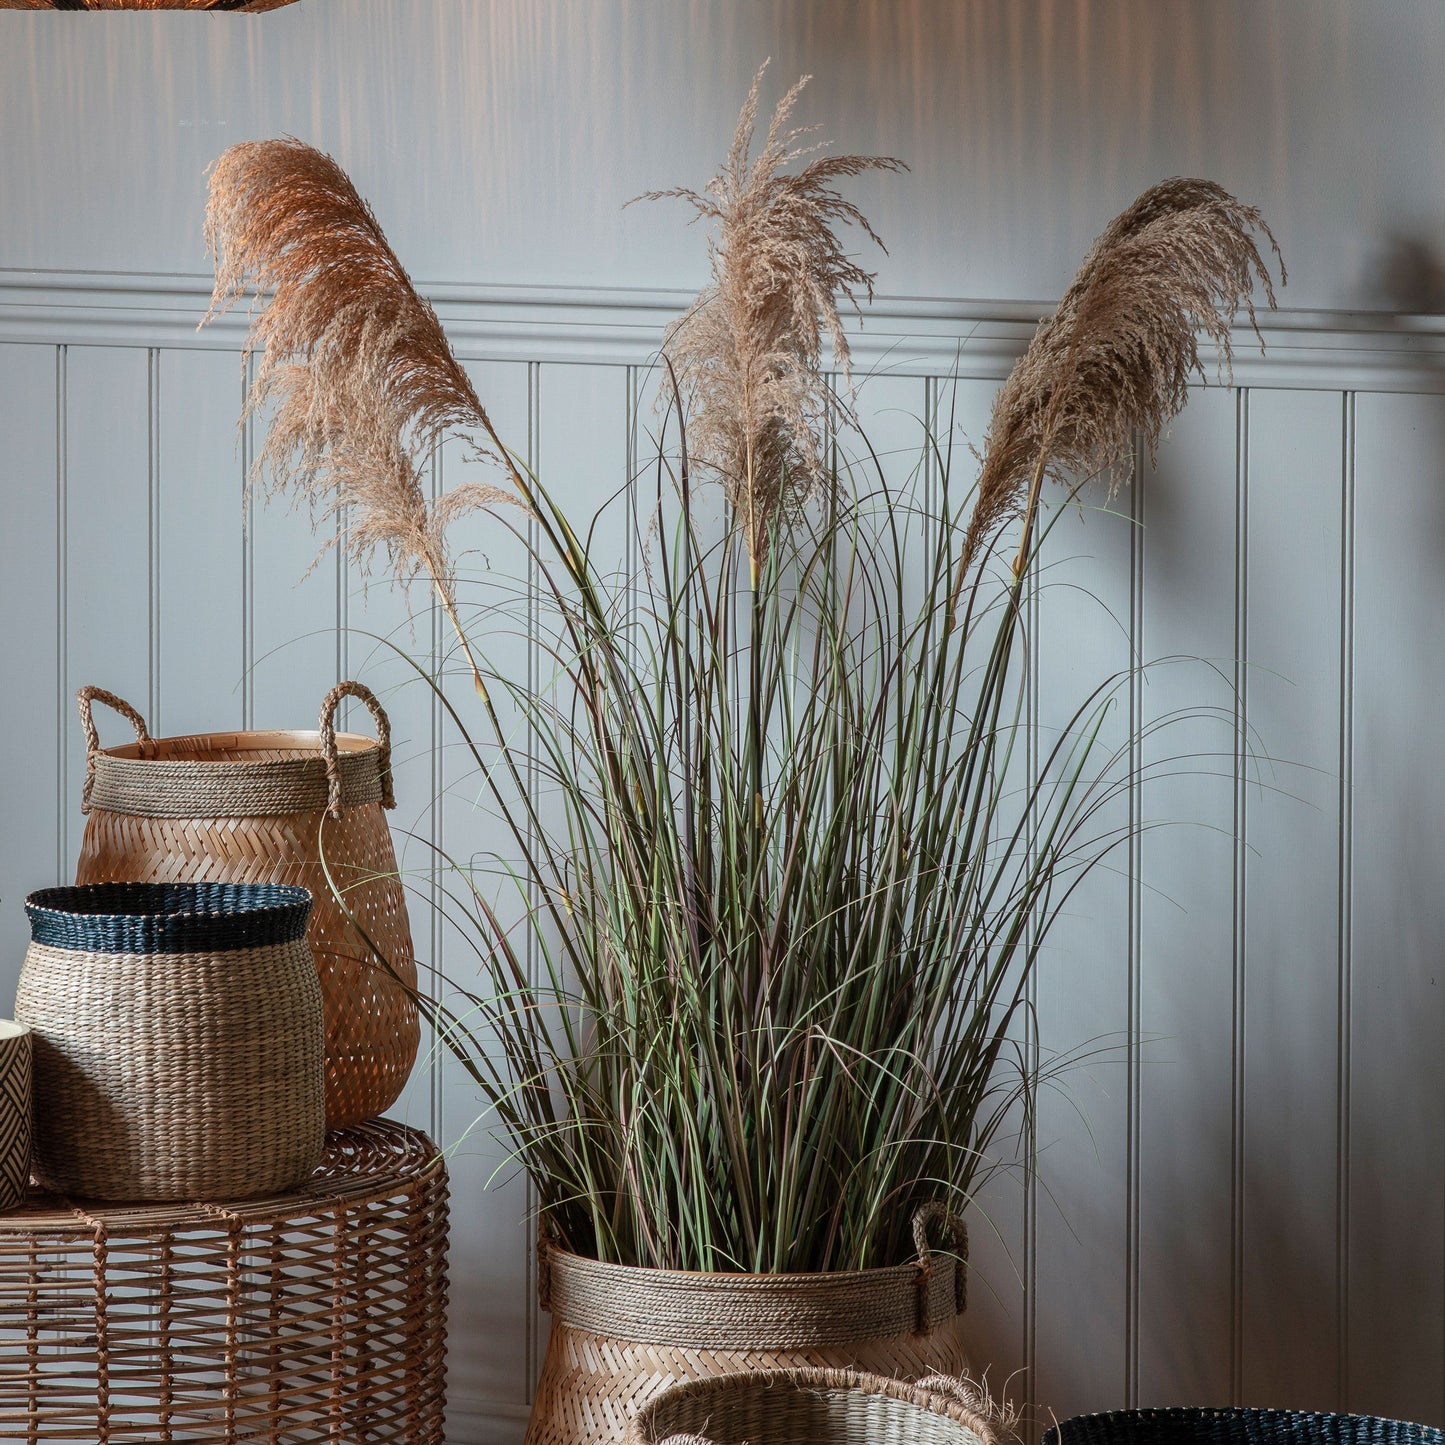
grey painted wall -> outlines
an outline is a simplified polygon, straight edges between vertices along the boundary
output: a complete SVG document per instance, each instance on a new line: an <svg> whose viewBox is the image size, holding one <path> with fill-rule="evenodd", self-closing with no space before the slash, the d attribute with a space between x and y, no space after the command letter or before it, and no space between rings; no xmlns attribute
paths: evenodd
<svg viewBox="0 0 1445 1445"><path fill-rule="evenodd" d="M298 583L315 547L302 520L271 509L242 527L237 329L198 337L202 168L230 140L289 131L334 150L373 201L401 254L430 286L500 425L578 505L619 482L639 375L679 295L590 289L697 284L701 239L674 214L617 208L642 188L706 178L755 62L818 75L804 110L846 146L901 154L913 174L862 191L891 248L880 285L895 297L991 297L980 304L888 302L869 317L864 355L888 367L863 393L878 439L907 453L961 341L960 425L978 439L991 394L1039 307L1009 303L1057 294L1093 233L1147 181L1178 171L1213 175L1266 208L1291 264L1290 313L1271 329L1269 359L1196 396L1142 485L1057 531L1058 586L1042 598L1042 717L1129 655L1213 658L1219 669L1164 669L1122 698L1118 730L1202 702L1224 714L1175 742L1216 754L1217 774L1155 777L1133 793L1138 816L1207 824L1153 832L1073 909L1040 974L1037 1007L1048 1047L1126 1040L1044 1103L1040 1188L999 1185L974 1221L973 1341L979 1365L1060 1414L1136 1401L1343 1405L1445 1422L1445 1100L1439 866L1445 827L1441 747L1445 341L1432 321L1306 312L1384 304L1387 238L1441 232L1445 10L1433 3L751 3L307 0L261 19L0 16L0 723L14 763L0 788L0 973L12 980L23 944L18 896L68 873L79 837L80 740L68 695L91 680L130 696L164 730L305 723L339 672L386 687L402 743L400 825L465 850L480 830L432 709L361 634L363 626L431 648L436 628L330 561ZM455 1153L453 1434L458 1441L517 1438L543 1324L530 1301L521 1189L482 1190L496 1152L475 1136ZM476 1112L468 1091L441 1067L419 1072L402 1112L454 1141ZM1240 710L1272 757L1261 788L1231 742ZM414 919L427 956L457 966L421 883ZM1418 263L1405 280L1425 299L1438 281ZM1073 602L1077 581L1120 621Z"/></svg>

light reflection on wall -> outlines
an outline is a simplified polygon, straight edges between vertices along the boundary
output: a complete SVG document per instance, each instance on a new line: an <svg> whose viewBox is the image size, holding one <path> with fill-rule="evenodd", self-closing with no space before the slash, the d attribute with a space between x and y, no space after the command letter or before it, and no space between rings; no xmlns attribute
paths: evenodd
<svg viewBox="0 0 1445 1445"><path fill-rule="evenodd" d="M1445 150L1417 118L1435 113L1430 54L1445 53L1445 9L1430 0L1403 0L1384 23L1348 0L801 0L498 0L466 5L440 0L327 0L244 21L178 15L65 17L0 12L0 131L5 147L0 264L199 271L200 172L229 141L290 132L329 148L354 170L422 277L685 286L699 280L699 251L681 216L620 206L646 187L701 180L718 162L750 74L769 55L777 87L806 71L817 77L800 110L846 148L900 155L914 168L908 178L866 178L859 193L892 249L881 279L887 291L1045 298L1060 291L1082 246L1143 185L1168 174L1205 173L1266 208L1292 261L1291 304L1340 305L1359 299L1363 258L1391 225L1444 230Z"/></svg>

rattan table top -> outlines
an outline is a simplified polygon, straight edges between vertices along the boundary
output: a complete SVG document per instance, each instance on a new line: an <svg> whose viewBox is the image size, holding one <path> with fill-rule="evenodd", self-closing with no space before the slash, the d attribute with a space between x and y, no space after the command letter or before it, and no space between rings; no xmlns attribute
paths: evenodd
<svg viewBox="0 0 1445 1445"><path fill-rule="evenodd" d="M241 1201L199 1201L192 1203L115 1203L63 1198L35 1187L15 1210L0 1215L0 1248L17 1237L92 1236L98 1222L114 1235L215 1227L218 1213L244 1225L322 1214L340 1206L387 1198L408 1181L445 1167L435 1147L424 1133L390 1119L376 1119L329 1134L323 1161L306 1185L285 1195Z"/></svg>

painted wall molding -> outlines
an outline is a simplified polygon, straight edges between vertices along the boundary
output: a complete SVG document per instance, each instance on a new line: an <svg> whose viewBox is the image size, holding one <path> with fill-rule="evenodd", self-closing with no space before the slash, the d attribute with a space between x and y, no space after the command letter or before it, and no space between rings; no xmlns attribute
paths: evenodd
<svg viewBox="0 0 1445 1445"><path fill-rule="evenodd" d="M629 364L644 364L655 355L664 328L692 299L684 290L442 284L424 285L459 353L468 359ZM245 306L239 306L204 331L196 330L209 302L210 280L204 273L160 274L0 269L0 342L238 350L245 327ZM1445 317L1283 309L1260 319L1267 349L1263 357L1246 326L1237 327L1235 379L1240 385L1312 390L1360 389L1376 392L1445 393ZM984 379L1002 378L1052 303L881 296L848 324L857 371L912 376L948 374Z"/></svg>

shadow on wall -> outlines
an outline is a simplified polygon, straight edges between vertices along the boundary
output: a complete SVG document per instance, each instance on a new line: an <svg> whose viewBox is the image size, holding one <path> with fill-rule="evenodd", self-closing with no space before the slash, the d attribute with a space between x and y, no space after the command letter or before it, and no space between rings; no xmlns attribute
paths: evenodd
<svg viewBox="0 0 1445 1445"><path fill-rule="evenodd" d="M1376 306L1397 316L1445 315L1445 255L1433 239L1414 231L1398 230L1386 234L1366 280L1365 293Z"/></svg>

